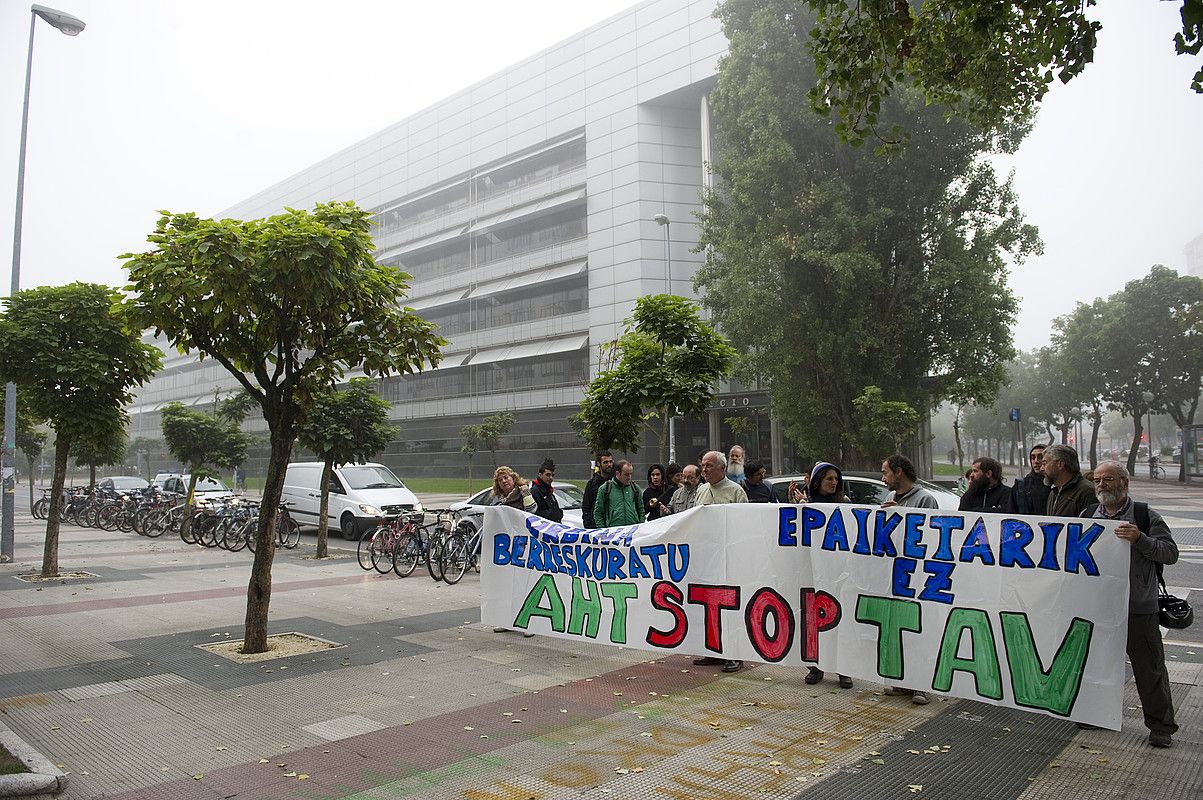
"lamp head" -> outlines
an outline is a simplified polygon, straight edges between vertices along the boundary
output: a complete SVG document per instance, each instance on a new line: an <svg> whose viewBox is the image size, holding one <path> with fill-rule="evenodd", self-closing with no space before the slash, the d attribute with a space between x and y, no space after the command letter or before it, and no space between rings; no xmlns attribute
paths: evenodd
<svg viewBox="0 0 1203 800"><path fill-rule="evenodd" d="M670 220L666 215L662 214L656 214L652 219L659 225L664 226L670 224Z"/></svg>
<svg viewBox="0 0 1203 800"><path fill-rule="evenodd" d="M65 34L71 36L76 36L85 29L85 23L72 15L41 5L33 4L30 11Z"/></svg>

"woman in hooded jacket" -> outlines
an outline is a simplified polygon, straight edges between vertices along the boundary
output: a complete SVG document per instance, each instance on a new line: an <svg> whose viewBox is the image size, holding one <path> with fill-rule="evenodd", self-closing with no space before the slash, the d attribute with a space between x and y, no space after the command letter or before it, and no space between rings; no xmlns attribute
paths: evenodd
<svg viewBox="0 0 1203 800"><path fill-rule="evenodd" d="M826 462L818 462L813 466L807 485L807 494L805 502L814 503L846 503L850 501L844 490L844 483L841 470L833 464ZM804 679L807 684L816 684L824 678L824 672L816 667L810 666ZM840 674L838 675L840 688L852 688L853 682L849 676Z"/></svg>

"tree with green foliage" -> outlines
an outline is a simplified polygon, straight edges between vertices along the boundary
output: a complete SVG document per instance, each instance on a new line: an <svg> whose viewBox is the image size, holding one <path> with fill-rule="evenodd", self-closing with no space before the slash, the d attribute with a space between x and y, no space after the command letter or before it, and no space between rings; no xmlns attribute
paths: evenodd
<svg viewBox="0 0 1203 800"><path fill-rule="evenodd" d="M589 383L579 413L569 420L593 452L613 448L636 452L647 421L657 418L661 420L659 459L665 462L669 414L700 415L710 406L717 382L729 375L736 353L724 336L702 319L697 304L677 296L664 294L639 297L622 336L611 346L612 362Z"/></svg>
<svg viewBox="0 0 1203 800"><path fill-rule="evenodd" d="M285 472L299 423L314 394L337 382L348 370L361 369L367 375L407 374L439 363L443 341L433 326L402 305L409 276L398 269L377 263L372 254L371 215L351 202L331 202L258 220L215 220L165 212L149 239L153 250L129 257L130 295L126 308L132 321L164 335L173 346L218 361L258 403L269 432L270 450L257 529L257 545L250 577L243 651L256 654L266 650L276 518Z"/></svg>
<svg viewBox="0 0 1203 800"><path fill-rule="evenodd" d="M74 448L73 457L77 466L86 466L89 471L89 487L95 489L97 468L122 464L128 447L126 429L122 426L111 429L103 440L82 441Z"/></svg>
<svg viewBox="0 0 1203 800"><path fill-rule="evenodd" d="M888 161L848 147L804 100L815 74L807 43L810 21L796 17L797 4L776 0L730 0L718 10L730 45L711 99L718 125L717 189L707 195L701 242L708 256L695 281L718 324L742 355L737 375L768 380L775 415L784 421L787 435L805 451L871 469L881 456L859 450L862 433L853 400L874 385L887 397L924 413L945 397L964 403L992 400L1014 351L1010 332L1017 305L1006 283L1007 261L1018 263L1041 247L1034 227L1025 224L1010 181L997 178L987 157L1001 147L1017 145L1023 131L1015 128L1002 138L986 136L905 92L883 104L880 118L912 129L916 145Z"/></svg>
<svg viewBox="0 0 1203 800"><path fill-rule="evenodd" d="M39 427L46 421L39 419L32 409L29 402L23 394L18 399L16 425L16 446L23 454L27 463L30 503L31 511L34 504L34 488L36 467L44 449L49 434Z"/></svg>
<svg viewBox="0 0 1203 800"><path fill-rule="evenodd" d="M489 450L492 456L492 464L495 471L497 466L496 451L500 448L502 436L507 435L517 421L511 412L498 412L482 419L480 424L463 426L460 431L460 436L463 441L460 452L468 456L469 468L469 484L472 484L472 468L474 457L480 450Z"/></svg>
<svg viewBox="0 0 1203 800"><path fill-rule="evenodd" d="M1194 423L1203 387L1203 278L1179 274L1175 270L1155 264L1146 276L1127 283L1122 291L1111 297L1108 302L1112 311L1111 326L1100 346L1112 364L1110 373L1122 381L1125 365L1118 355L1127 351L1127 357L1137 359L1132 366L1142 377L1140 391L1154 397L1147 404L1153 411L1167 413L1179 428L1185 429ZM1115 353L1115 336L1130 338ZM1178 478L1185 481L1184 465ZM1130 456L1129 462L1134 464L1135 456Z"/></svg>
<svg viewBox="0 0 1203 800"><path fill-rule="evenodd" d="M231 468L245 460L250 437L242 432L238 423L213 415L189 409L179 402L172 402L161 410L163 439L172 456L186 466L190 478L186 492L186 509L182 523L183 533L186 539L193 511L195 486L199 478L216 476L211 467Z"/></svg>
<svg viewBox="0 0 1203 800"><path fill-rule="evenodd" d="M852 400L859 437L857 444L862 453L902 452L904 439L914 433L919 421L919 413L907 403L887 400L879 387L870 385L858 396Z"/></svg>
<svg viewBox="0 0 1203 800"><path fill-rule="evenodd" d="M127 418L123 408L132 398L131 390L148 380L161 365L160 351L140 340L141 330L114 312L120 298L111 288L94 284L75 283L65 286L37 288L18 292L8 298L6 310L0 317L0 382L12 381L27 399L32 416L46 421L55 432L55 464L41 573L45 578L58 575L58 549L62 491L70 456L80 447L98 447L124 428Z"/></svg>
<svg viewBox="0 0 1203 800"><path fill-rule="evenodd" d="M1083 418L1088 417L1091 423L1091 436L1089 448L1089 462L1092 469L1099 463L1098 440L1106 409L1103 397L1106 388L1105 381L1106 343L1103 337L1108 310L1107 301L1100 298L1089 304L1079 303L1073 312L1055 319L1051 348L1057 352L1056 368L1059 372L1058 386L1068 387L1082 409Z"/></svg>
<svg viewBox="0 0 1203 800"><path fill-rule="evenodd" d="M471 424L462 427L459 432L462 442L460 452L468 457L468 477L469 487L473 482L473 464L475 456L479 449L479 443L483 435L480 424Z"/></svg>
<svg viewBox="0 0 1203 800"><path fill-rule="evenodd" d="M333 468L337 465L365 462L384 449L399 434L399 428L388 423L389 403L379 396L372 381L366 378L351 379L343 391L332 389L316 395L298 428L298 442L304 447L319 456L323 463L316 558L326 558L328 554L328 527L329 491ZM365 532L356 530L354 519L349 526L345 520L341 523L343 539L353 539Z"/></svg>
<svg viewBox="0 0 1203 800"><path fill-rule="evenodd" d="M808 34L817 79L809 93L810 106L823 115L836 112L835 133L855 146L874 139L880 152L896 151L916 129L902 120L888 119L882 111L890 97L908 90L920 93L928 105L940 106L988 132L1000 132L1027 120L1056 78L1064 84L1082 73L1093 57L1101 24L1086 15L1095 0L1037 0L1017 4L992 0L859 0L799 0L783 4L765 3L797 29L798 38ZM1203 45L1203 0L1181 0L1182 31L1173 38L1178 54L1198 55ZM1202 68L1195 75L1190 88L1203 94ZM807 6L816 16L812 21L803 10Z"/></svg>

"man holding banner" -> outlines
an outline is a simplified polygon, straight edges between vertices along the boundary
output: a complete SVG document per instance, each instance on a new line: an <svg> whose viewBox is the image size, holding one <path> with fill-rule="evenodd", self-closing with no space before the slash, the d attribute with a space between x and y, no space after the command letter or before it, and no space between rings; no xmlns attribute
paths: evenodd
<svg viewBox="0 0 1203 800"><path fill-rule="evenodd" d="M1164 519L1146 504L1135 502L1129 497L1129 477L1125 467L1114 461L1104 461L1094 469L1093 480L1100 503L1083 511L1082 516L1123 521L1114 533L1131 548L1127 654L1132 666L1146 726L1150 731L1148 742L1152 747L1167 748L1172 746L1172 735L1177 731L1163 644L1159 628L1158 583L1157 566L1175 564L1178 559L1178 548Z"/></svg>
<svg viewBox="0 0 1203 800"><path fill-rule="evenodd" d="M585 530L505 508L488 508L485 517L481 582L482 622L574 641L642 649L662 655L704 654L737 670L745 658L790 668L811 667L855 678L1045 714L1119 731L1122 722L1131 550L1145 547L1120 538L1121 519L1068 517L1055 518L818 501L803 504L714 503L650 522ZM706 453L707 489L726 478L719 453Z"/></svg>

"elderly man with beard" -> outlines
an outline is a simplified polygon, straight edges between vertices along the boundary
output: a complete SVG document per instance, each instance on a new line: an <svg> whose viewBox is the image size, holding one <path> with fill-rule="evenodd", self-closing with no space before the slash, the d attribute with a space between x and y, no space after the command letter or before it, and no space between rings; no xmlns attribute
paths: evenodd
<svg viewBox="0 0 1203 800"><path fill-rule="evenodd" d="M1093 486L1081 476L1078 454L1075 449L1063 444L1053 444L1045 450L1042 460L1046 485L1051 487L1044 511L1045 516L1062 517L1078 517L1084 509L1098 502Z"/></svg>
<svg viewBox="0 0 1203 800"><path fill-rule="evenodd" d="M1080 516L1123 521L1114 534L1130 545L1130 584L1127 650L1149 734L1148 742L1152 747L1167 748L1172 746L1172 736L1177 730L1162 640L1159 628L1158 583L1158 566L1177 563L1178 548L1164 519L1145 503L1135 502L1129 497L1129 476L1125 467L1114 461L1104 461L1094 469L1093 478L1099 502L1084 509Z"/></svg>
<svg viewBox="0 0 1203 800"><path fill-rule="evenodd" d="M1002 482L1003 470L1002 466L995 458L983 457L973 461L970 472L970 483L959 504L959 511L998 513L1014 513L1010 488Z"/></svg>

